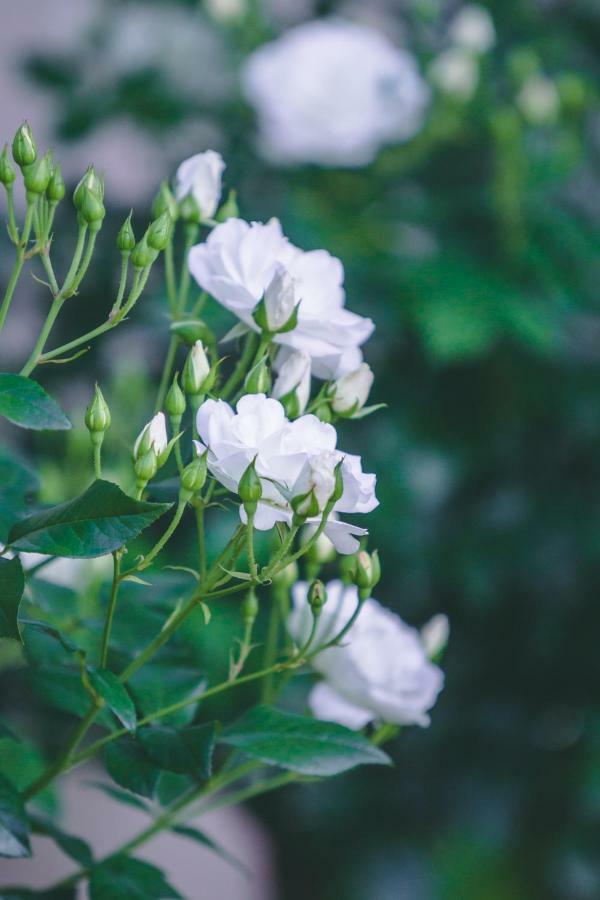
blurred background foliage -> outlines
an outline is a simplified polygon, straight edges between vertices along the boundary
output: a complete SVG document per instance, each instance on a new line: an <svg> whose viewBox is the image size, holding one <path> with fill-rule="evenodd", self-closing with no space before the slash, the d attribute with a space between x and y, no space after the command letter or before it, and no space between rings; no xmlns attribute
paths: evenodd
<svg viewBox="0 0 600 900"><path fill-rule="evenodd" d="M349 307L373 317L378 328L365 353L377 375L372 400L390 408L347 430L341 443L364 455L366 470L378 472L381 506L370 518L372 545L381 549L385 575L377 594L412 624L444 611L452 625L445 689L428 730L410 729L396 741L396 773L366 769L324 785L290 789L254 804L274 839L284 900L390 900L592 900L600 895L600 693L598 585L600 574L600 322L598 306L600 190L598 89L600 9L592 0L499 0L487 3L497 31L496 47L481 60L477 88L468 100L437 90L422 131L408 144L386 148L367 169L272 168L256 152L252 111L241 101L236 73L247 52L295 22L334 12L366 19L412 50L424 72L447 44L447 22L461 5L445 0L374 0L368 4L327 2L98 2L92 24L59 53L38 52L25 61L25 70L55 106L56 140L64 146L88 142L117 123L127 143L130 128L168 172L183 157L211 145L227 158L226 184L238 189L241 214L254 220L279 215L289 236L304 248L325 247L344 260ZM83 409L96 378L109 398L115 423L107 449L109 463L129 443L153 406L149 381L160 369L166 341L159 284L131 324L76 362L48 373L45 383ZM86 435L77 430L65 437L39 438L27 449L39 460L44 500L58 500L77 491L88 479ZM70 334L95 325L115 282L109 238L104 236L94 278L62 328ZM555 99L540 112L523 101L522 88L533 77L544 79ZM200 635L186 634L205 670L223 662L211 630L211 647L202 647ZM111 236L128 210L129 200L110 194L111 171L106 171ZM136 218L149 206L155 183L142 188Z"/></svg>

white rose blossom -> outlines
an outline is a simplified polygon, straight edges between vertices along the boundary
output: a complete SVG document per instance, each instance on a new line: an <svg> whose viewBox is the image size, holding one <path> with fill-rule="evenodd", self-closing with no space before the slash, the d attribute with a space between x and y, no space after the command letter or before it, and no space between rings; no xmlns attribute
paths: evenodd
<svg viewBox="0 0 600 900"><path fill-rule="evenodd" d="M208 150L191 157L182 162L178 168L175 177L175 190L177 201L183 200L190 192L196 201L203 219L212 218L217 210L222 190L222 174L225 168L225 162L219 153Z"/></svg>
<svg viewBox="0 0 600 900"><path fill-rule="evenodd" d="M135 442L133 452L134 458L137 458L142 446L145 453L151 448L158 458L165 451L168 445L168 439L165 415L159 411L143 428Z"/></svg>
<svg viewBox="0 0 600 900"><path fill-rule="evenodd" d="M196 443L196 452L201 453L208 449L208 468L217 480L231 491L236 492L241 476L252 461L261 480L263 493L254 520L254 526L260 530L269 530L278 522L291 524L293 515L289 499L302 496L313 489L321 512L333 492L335 467L342 460L343 494L332 509L339 514L367 513L378 505L375 493L376 475L363 473L360 457L342 453L336 449L337 436L335 428L312 415L304 415L291 422L286 418L282 403L263 394L245 395L239 400L235 411L224 401L206 400L197 412L197 428L201 441ZM340 553L355 553L359 545L356 537L367 533L365 529L342 521L333 516L327 522L324 532ZM309 524L320 522L319 516L307 520ZM245 522L245 511L240 506L240 516Z"/></svg>
<svg viewBox="0 0 600 900"><path fill-rule="evenodd" d="M461 47L450 47L442 52L432 61L429 70L432 81L445 93L465 102L471 99L477 89L480 74L478 60L472 53Z"/></svg>
<svg viewBox="0 0 600 900"><path fill-rule="evenodd" d="M277 361L277 368L284 362L289 350L305 352L312 360L312 374L319 378L335 378L358 368L362 361L361 345L368 339L374 328L373 321L345 309L344 272L341 261L323 250L305 252L293 245L284 235L278 220L272 219L266 224L231 218L213 229L206 241L192 248L189 257L189 269L200 287L233 313L250 329L260 331L252 315L282 266L293 281L295 303L299 303L296 328L274 336L274 341L284 347Z"/></svg>
<svg viewBox="0 0 600 900"><path fill-rule="evenodd" d="M443 686L443 672L429 660L419 632L405 624L400 617L370 598L362 604L360 613L340 645L323 650L313 658L311 664L325 679L312 689L308 704L317 718L336 722L352 729L360 729L373 720L402 725L428 726L430 720L428 714ZM328 599L321 613L312 647L316 648L333 639L350 619L357 608L358 598L357 588L335 580L327 585ZM293 608L288 619L288 630L296 643L301 646L311 633L312 615L307 600L308 583L299 582L292 588Z"/></svg>
<svg viewBox="0 0 600 900"><path fill-rule="evenodd" d="M317 19L290 29L277 39L258 48L246 61L241 74L243 93L258 112L260 148L269 159L286 164L310 162L331 166L363 167L373 161L381 145L407 140L420 130L430 94L410 53L395 46L385 35L370 27L338 19Z"/></svg>
<svg viewBox="0 0 600 900"><path fill-rule="evenodd" d="M457 13L452 22L449 31L449 35L453 43L467 50L477 54L483 54L494 46L496 38L494 23L488 10L476 4L467 4Z"/></svg>

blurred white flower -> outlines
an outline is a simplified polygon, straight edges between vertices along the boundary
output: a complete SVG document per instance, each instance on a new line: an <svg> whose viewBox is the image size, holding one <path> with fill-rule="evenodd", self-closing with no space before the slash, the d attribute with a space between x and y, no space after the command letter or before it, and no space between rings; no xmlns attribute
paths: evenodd
<svg viewBox="0 0 600 900"><path fill-rule="evenodd" d="M310 394L310 378L311 372L310 357L304 352L292 352L282 363L272 391L273 397L280 400L293 392L297 406L297 415L303 414L307 406Z"/></svg>
<svg viewBox="0 0 600 900"><path fill-rule="evenodd" d="M483 54L494 46L496 38L494 24L490 13L483 7L474 4L470 4L463 7L457 14L450 25L449 36L453 43L476 54Z"/></svg>
<svg viewBox="0 0 600 900"><path fill-rule="evenodd" d="M443 92L464 102L468 101L476 91L479 80L479 64L477 58L467 51L459 47L452 47L439 54L432 62L429 69L429 73L433 83Z"/></svg>
<svg viewBox="0 0 600 900"><path fill-rule="evenodd" d="M357 368L363 359L360 348L374 330L372 320L345 310L344 273L342 262L324 250L304 252L290 243L283 234L279 220L273 219L265 224L232 218L214 228L205 242L192 248L189 257L189 269L199 285L252 329L259 330L253 316L256 307L263 297L279 266L283 266L293 281L295 302L299 304L297 325L293 330L273 336L276 343L311 356L313 374L320 378L335 378ZM284 353L277 361L278 369L286 358Z"/></svg>
<svg viewBox="0 0 600 900"><path fill-rule="evenodd" d="M234 22L242 18L246 13L248 6L247 0L205 0L205 6L208 13L218 22L227 23Z"/></svg>
<svg viewBox="0 0 600 900"><path fill-rule="evenodd" d="M342 460L343 494L333 508L339 513L367 513L378 505L375 493L375 476L362 472L360 457L342 453L336 449L337 435L335 428L312 415L304 415L290 423L280 402L263 394L245 395L238 401L235 412L226 402L209 399L203 403L197 413L197 429L202 443L195 442L198 453L208 449L208 467L216 479L231 491L236 492L241 476L252 461L261 480L263 493L254 520L255 528L268 531L278 522L292 523L291 497L301 497L313 489L321 511L333 492L335 467ZM357 537L366 534L365 529L331 518L324 531L340 553L352 553L358 549ZM244 509L240 506L240 517L245 520ZM319 516L307 522L319 521Z"/></svg>
<svg viewBox="0 0 600 900"><path fill-rule="evenodd" d="M559 95L555 85L550 79L540 75L534 75L527 80L520 91L517 98L517 104L525 117L534 124L542 124L554 121L558 113L560 102Z"/></svg>
<svg viewBox="0 0 600 900"><path fill-rule="evenodd" d="M382 145L407 140L420 130L430 93L410 52L396 47L385 35L372 28L337 19L318 19L292 28L276 40L257 49L247 60L242 71L242 91L258 112L260 145L268 158L281 163L312 162L325 165L360 166L371 163Z"/></svg>
<svg viewBox="0 0 600 900"><path fill-rule="evenodd" d="M427 655L431 659L437 657L439 653L443 650L448 642L450 631L449 621L447 616L443 614L437 614L430 619L421 629L421 639Z"/></svg>
<svg viewBox="0 0 600 900"><path fill-rule="evenodd" d="M220 154L212 150L208 150L191 157L182 162L178 167L175 178L176 197L181 202L190 192L196 201L204 219L213 217L217 209L221 195L222 187L222 174L225 168L225 163Z"/></svg>
<svg viewBox="0 0 600 900"><path fill-rule="evenodd" d="M442 670L430 662L418 631L408 626L395 614L371 598L363 603L359 616L346 635L342 645L325 649L314 657L311 664L325 679L312 689L308 703L317 718L337 722L353 729L359 729L374 720L403 725L415 724L425 726L429 724L428 712L435 703L444 681ZM357 588L335 580L327 585L328 599L321 613L313 646L317 648L337 635L355 612L358 600ZM307 640L312 625L312 615L307 600L308 583L298 582L292 589L293 609L288 619L288 631L299 646Z"/></svg>
<svg viewBox="0 0 600 900"><path fill-rule="evenodd" d="M331 402L332 409L338 414L342 415L352 412L356 412L363 408L368 398L374 378L371 368L364 362L359 368L337 379L333 387L333 394Z"/></svg>

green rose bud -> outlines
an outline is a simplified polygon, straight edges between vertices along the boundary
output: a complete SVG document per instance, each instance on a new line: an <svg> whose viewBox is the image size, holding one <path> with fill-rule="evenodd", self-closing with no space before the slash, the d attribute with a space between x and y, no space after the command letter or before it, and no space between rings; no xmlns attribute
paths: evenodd
<svg viewBox="0 0 600 900"><path fill-rule="evenodd" d="M318 516L320 512L319 501L313 488L306 493L292 498L291 505L294 512L294 517L296 524L299 524L307 518L312 518Z"/></svg>
<svg viewBox="0 0 600 900"><path fill-rule="evenodd" d="M131 255L131 261L134 267L137 268L142 269L153 264L159 253L148 245L147 236L147 231L142 238L137 243L134 248Z"/></svg>
<svg viewBox="0 0 600 900"><path fill-rule="evenodd" d="M177 220L179 213L177 202L169 186L167 181L163 181L160 186L152 205L152 214L155 219L161 216L164 212L168 212L173 222Z"/></svg>
<svg viewBox="0 0 600 900"><path fill-rule="evenodd" d="M267 357L263 356L250 371L246 377L244 383L245 393L249 394L260 393L269 393L272 384L270 369L268 363Z"/></svg>
<svg viewBox="0 0 600 900"><path fill-rule="evenodd" d="M319 616L327 600L327 592L323 582L317 579L310 585L308 593L308 602L315 618Z"/></svg>
<svg viewBox="0 0 600 900"><path fill-rule="evenodd" d="M10 162L8 154L8 147L6 144L0 156L0 182L6 186L12 185L16 178L16 174Z"/></svg>
<svg viewBox="0 0 600 900"><path fill-rule="evenodd" d="M206 383L211 371L211 367L203 345L202 341L198 340L191 349L185 362L182 377L182 384L183 388L188 395L198 395L207 391Z"/></svg>
<svg viewBox="0 0 600 900"><path fill-rule="evenodd" d="M165 249L171 239L173 227L173 221L169 213L166 209L161 215L150 224L147 233L147 241L149 246L153 249L159 252Z"/></svg>
<svg viewBox="0 0 600 900"><path fill-rule="evenodd" d="M167 393L165 401L165 408L167 413L172 420L176 418L179 422L186 409L186 402L185 395L178 383L178 373L176 373L172 383Z"/></svg>
<svg viewBox="0 0 600 900"><path fill-rule="evenodd" d="M253 460L244 472L239 482L238 489L238 493L248 516L253 515L256 511L257 505L262 496L262 485L260 479L255 470L255 461Z"/></svg>
<svg viewBox="0 0 600 900"><path fill-rule="evenodd" d="M193 459L183 470L180 481L182 489L190 495L201 491L205 483L207 475L207 457L208 451L206 451Z"/></svg>
<svg viewBox="0 0 600 900"><path fill-rule="evenodd" d="M192 194L190 192L179 204L179 214L182 220L187 224L195 225L200 223L201 219L201 212L197 202Z"/></svg>
<svg viewBox="0 0 600 900"><path fill-rule="evenodd" d="M85 424L90 433L103 433L110 427L111 421L111 416L110 411L101 391L100 387L96 383L94 397L86 411L85 418Z"/></svg>
<svg viewBox="0 0 600 900"><path fill-rule="evenodd" d="M47 152L42 158L38 159L33 163L23 168L24 184L26 191L35 195L43 194L46 190L49 184L53 170L51 153Z"/></svg>
<svg viewBox="0 0 600 900"><path fill-rule="evenodd" d="M93 232L99 230L106 213L104 205L102 201L95 192L84 186L80 195L80 204L78 210L78 217L80 222L88 225Z"/></svg>
<svg viewBox="0 0 600 900"><path fill-rule="evenodd" d="M146 484L149 481L156 475L158 464L156 454L152 448L150 448L136 460L134 468L138 483Z"/></svg>
<svg viewBox="0 0 600 900"><path fill-rule="evenodd" d="M237 202L237 195L236 191L232 189L229 192L227 199L219 209L215 217L217 222L223 222L230 218L237 218L239 215L239 210Z"/></svg>
<svg viewBox="0 0 600 900"><path fill-rule="evenodd" d="M123 253L131 253L136 244L135 237L131 222L133 210L131 211L121 227L118 233L116 241L117 248Z"/></svg>
<svg viewBox="0 0 600 900"><path fill-rule="evenodd" d="M37 157L37 147L32 132L28 123L24 122L19 128L15 134L12 145L12 152L14 160L20 168L32 165L35 161Z"/></svg>
<svg viewBox="0 0 600 900"><path fill-rule="evenodd" d="M99 178L95 172L94 167L90 165L76 187L73 194L73 202L76 209L80 211L84 196L84 188L96 196L98 200L102 202L104 197L104 188L103 181Z"/></svg>
<svg viewBox="0 0 600 900"><path fill-rule="evenodd" d="M60 167L58 163L54 165L54 167L46 191L47 197L50 202L54 204L58 203L64 198L66 190Z"/></svg>

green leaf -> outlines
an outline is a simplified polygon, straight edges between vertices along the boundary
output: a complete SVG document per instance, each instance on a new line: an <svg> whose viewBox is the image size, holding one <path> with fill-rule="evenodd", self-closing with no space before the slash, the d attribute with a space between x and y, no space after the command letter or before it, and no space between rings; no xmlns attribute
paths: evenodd
<svg viewBox="0 0 600 900"><path fill-rule="evenodd" d="M149 758L161 768L179 774L188 774L197 778L206 779L210 777L215 739L215 725L211 723L203 725L186 727L178 729L170 727L160 726L142 728L138 733L138 738Z"/></svg>
<svg viewBox="0 0 600 900"><path fill-rule="evenodd" d="M114 900L118 896L119 900L170 900L182 896L166 881L162 872L155 866L137 859L121 855L110 858L92 871L89 886L91 900Z"/></svg>
<svg viewBox="0 0 600 900"><path fill-rule="evenodd" d="M39 430L65 430L71 428L71 424L58 405L37 382L23 376L9 373L0 373L0 414L13 423L24 428Z"/></svg>
<svg viewBox="0 0 600 900"><path fill-rule="evenodd" d="M49 705L76 716L80 717L86 714L90 707L91 700L82 683L80 671L60 666L53 666L47 665L33 669L30 673L31 682L39 696ZM100 710L94 722L109 729L113 727L114 721L111 714L105 710Z"/></svg>
<svg viewBox="0 0 600 900"><path fill-rule="evenodd" d="M4 776L0 774L0 857L7 857L14 858L29 857L31 854L29 842L29 828L22 800L20 795L9 781Z"/></svg>
<svg viewBox="0 0 600 900"><path fill-rule="evenodd" d="M390 759L383 751L373 745L364 737L340 725L283 712L274 708L261 705L251 709L239 720L223 732L220 738L221 742L238 748L249 756L270 764L311 776L328 776L337 774L362 764L390 764Z"/></svg>
<svg viewBox="0 0 600 900"><path fill-rule="evenodd" d="M93 854L88 844L78 837L67 834L60 829L51 821L37 816L30 816L31 827L34 832L52 838L63 851L67 855L85 867L90 867L93 863Z"/></svg>
<svg viewBox="0 0 600 900"><path fill-rule="evenodd" d="M210 836L196 828L190 826L180 825L174 825L171 830L175 833L193 840L209 848L224 860L243 874L248 875L250 874L248 867L243 862L239 860L225 848L212 839Z"/></svg>
<svg viewBox="0 0 600 900"><path fill-rule="evenodd" d="M0 448L0 542L6 543L10 529L17 520L23 516L26 509L26 497L37 489L38 485L37 478L30 468L19 459L11 454L5 448Z"/></svg>
<svg viewBox="0 0 600 900"><path fill-rule="evenodd" d="M4 637L22 641L18 622L18 613L25 583L23 571L19 557L12 559L0 558L0 638Z"/></svg>
<svg viewBox="0 0 600 900"><path fill-rule="evenodd" d="M195 666L183 666L168 658L153 662L139 669L130 680L128 686L138 709L145 716L150 716L158 710L200 694L206 685L206 680L200 676ZM190 703L189 705L162 719L162 724L167 725L180 726L190 724L195 714L198 704Z"/></svg>
<svg viewBox="0 0 600 900"><path fill-rule="evenodd" d="M106 669L96 669L88 666L88 674L90 682L93 688L104 701L124 727L131 731L135 729L137 719L134 705L125 687L114 673Z"/></svg>
<svg viewBox="0 0 600 900"><path fill-rule="evenodd" d="M9 543L18 549L65 557L87 558L105 555L119 548L136 536L170 508L168 504L159 504L137 501L123 493L116 484L98 479L82 495L68 502L27 517L16 524L10 532Z"/></svg>
<svg viewBox="0 0 600 900"><path fill-rule="evenodd" d="M160 771L148 757L140 743L134 739L128 737L109 744L105 752L105 760L107 769L110 775L117 784L135 793L153 799Z"/></svg>
<svg viewBox="0 0 600 900"><path fill-rule="evenodd" d="M150 814L149 809L145 802L138 797L125 790L122 790L106 783L97 781L88 781L87 784L100 790L108 796L117 801Z"/></svg>

